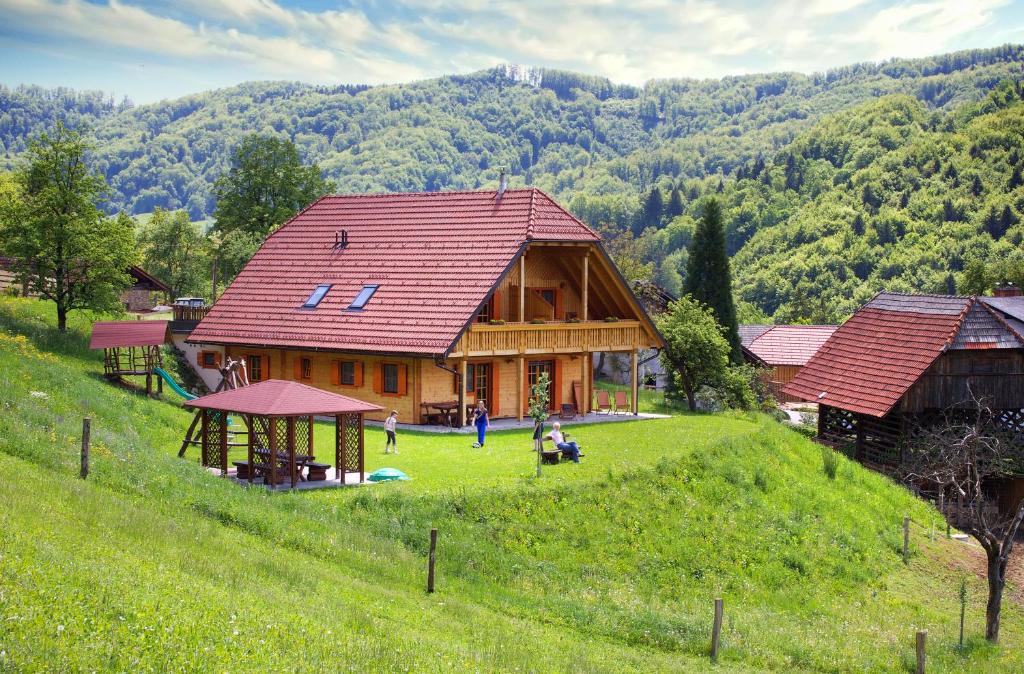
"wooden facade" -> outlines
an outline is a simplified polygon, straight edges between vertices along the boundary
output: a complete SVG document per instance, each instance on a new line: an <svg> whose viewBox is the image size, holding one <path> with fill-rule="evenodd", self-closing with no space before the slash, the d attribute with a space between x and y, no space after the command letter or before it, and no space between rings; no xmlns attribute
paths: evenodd
<svg viewBox="0 0 1024 674"><path fill-rule="evenodd" d="M245 359L251 382L274 378L300 382L364 400L383 407L383 412L367 414L369 419L382 420L394 408L402 423L427 423L426 403L462 400L458 422L465 423L465 409L483 398L493 418L524 418L528 407L528 385L542 371L552 378L551 407L553 412L570 403L583 415L592 409L593 383L592 353L602 352L629 353L635 372L638 352L661 344L640 306L603 255L596 255L589 244L535 244L531 245L494 288L482 309L443 359L399 355L312 351L263 347L225 346L225 357ZM631 399L634 415L637 411L635 382Z"/></svg>

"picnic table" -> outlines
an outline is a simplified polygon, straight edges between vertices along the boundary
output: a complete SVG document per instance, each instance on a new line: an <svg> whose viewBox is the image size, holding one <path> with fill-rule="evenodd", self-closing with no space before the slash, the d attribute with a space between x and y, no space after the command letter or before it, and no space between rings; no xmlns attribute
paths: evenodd
<svg viewBox="0 0 1024 674"><path fill-rule="evenodd" d="M444 419L442 425L452 427L452 416L453 412L457 411L459 405L457 401L443 401L439 402L425 402L421 403L421 408L426 410L426 414L428 422L431 416L430 409L436 409L439 414L438 416Z"/></svg>
<svg viewBox="0 0 1024 674"><path fill-rule="evenodd" d="M299 480L306 480L303 476L303 470L310 464L314 462L314 456L302 454L295 454L295 462ZM254 448L253 453L263 459L264 468L260 470L265 478L269 478L269 465L271 453L269 449L263 448ZM290 456L287 452L283 452L279 451L276 456L278 465L287 471L289 466ZM283 479L288 473L278 471L278 476ZM253 472L255 477L257 472Z"/></svg>

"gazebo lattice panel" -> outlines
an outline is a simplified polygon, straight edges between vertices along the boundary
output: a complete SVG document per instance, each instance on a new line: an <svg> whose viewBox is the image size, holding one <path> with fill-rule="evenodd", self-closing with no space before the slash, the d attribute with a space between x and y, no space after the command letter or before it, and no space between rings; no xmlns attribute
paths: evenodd
<svg viewBox="0 0 1024 674"><path fill-rule="evenodd" d="M336 461L340 473L362 473L362 426L360 414L338 415L336 426L336 450L337 454Z"/></svg>
<svg viewBox="0 0 1024 674"><path fill-rule="evenodd" d="M251 416L250 419L252 448L256 449L269 450L270 446L270 423L268 418L261 416ZM252 458L252 471L262 472L269 463L269 458L266 454L254 452Z"/></svg>
<svg viewBox="0 0 1024 674"><path fill-rule="evenodd" d="M309 417L296 417L294 420L294 445L296 454L301 455L314 455L313 448L311 444L311 426Z"/></svg>
<svg viewBox="0 0 1024 674"><path fill-rule="evenodd" d="M226 472L227 468L227 434L226 415L220 412L207 412L204 417L204 421L202 449L202 466L207 467L214 467Z"/></svg>

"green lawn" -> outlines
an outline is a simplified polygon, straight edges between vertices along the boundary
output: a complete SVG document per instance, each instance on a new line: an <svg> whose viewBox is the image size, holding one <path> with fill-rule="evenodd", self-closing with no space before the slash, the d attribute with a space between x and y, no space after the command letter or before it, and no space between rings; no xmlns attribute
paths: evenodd
<svg viewBox="0 0 1024 674"><path fill-rule="evenodd" d="M58 335L45 303L1 299L0 315L0 510L0 671L339 670L374 671L704 671L713 598L726 599L721 671L906 671L912 660L914 630L929 629L929 671L1022 671L1024 613L1008 599L999 649L977 638L983 627L983 582L972 577L966 652L955 652L959 544L927 537L935 512L883 478L843 459L834 483L822 472L820 448L762 416L682 415L671 419L574 427L587 455L583 463L547 466L538 481L528 431L493 433L484 450L471 448L472 436L402 432L400 456L381 455L382 430L368 429L368 469L395 465L414 480L348 489L275 493L237 487L197 467L195 448L184 461L175 452L191 416L174 401L153 401L102 381L99 356L85 351L85 321L76 317L74 334ZM93 416L93 472L86 482L76 479L78 434L84 414ZM438 593L424 594L427 533L439 528ZM906 512L915 520L911 564L900 561L900 521ZM318 433L318 451L326 451L327 432Z"/></svg>

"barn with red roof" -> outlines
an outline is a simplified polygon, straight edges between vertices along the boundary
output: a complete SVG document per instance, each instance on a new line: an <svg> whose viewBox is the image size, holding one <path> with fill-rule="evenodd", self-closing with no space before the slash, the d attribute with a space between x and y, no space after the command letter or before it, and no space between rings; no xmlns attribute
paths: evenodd
<svg viewBox="0 0 1024 674"><path fill-rule="evenodd" d="M590 353L609 351L630 355L635 369L639 350L663 345L655 327L601 246L600 237L538 188L485 191L324 196L273 233L191 333L187 341L245 362L250 380L287 379L350 395L399 412L401 422L422 423L437 419L437 411L454 410L464 419L466 406L483 399L493 417L524 417L528 388L543 372L551 376L551 409L569 405L582 413L589 411L593 374ZM201 352L199 365L218 361Z"/></svg>
<svg viewBox="0 0 1024 674"><path fill-rule="evenodd" d="M1024 432L1024 299L1014 287L995 297L968 297L879 293L830 336L783 391L790 396L819 404L818 437L832 445L848 447L858 460L888 470L898 465L900 440L918 423L924 423L950 409L974 405L976 399L983 399L1002 423L1017 433Z"/></svg>
<svg viewBox="0 0 1024 674"><path fill-rule="evenodd" d="M779 402L792 402L799 399L782 392L782 388L789 383L832 334L837 329L836 325L742 325L739 331L744 354L748 361L768 369L767 382L769 388Z"/></svg>

